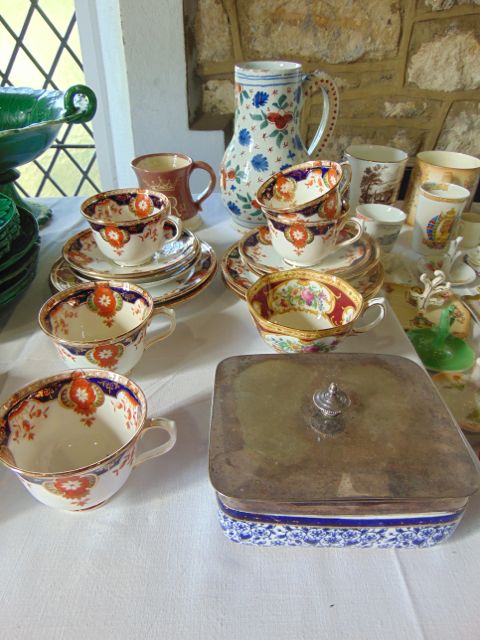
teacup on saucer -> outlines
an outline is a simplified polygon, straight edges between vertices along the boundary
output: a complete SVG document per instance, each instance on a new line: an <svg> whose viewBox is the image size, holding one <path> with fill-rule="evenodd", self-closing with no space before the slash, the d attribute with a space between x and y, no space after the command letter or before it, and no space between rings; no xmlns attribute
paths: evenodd
<svg viewBox="0 0 480 640"><path fill-rule="evenodd" d="M129 372L139 361L145 349L170 335L175 329L175 314L173 310L165 307L155 308L152 296L144 289L133 284L110 281L97 281L75 285L50 297L39 311L39 323L42 330L53 342L66 365L71 368L102 368L123 373ZM148 327L154 315L164 315L168 320L168 327L158 332L150 339L146 339Z"/></svg>

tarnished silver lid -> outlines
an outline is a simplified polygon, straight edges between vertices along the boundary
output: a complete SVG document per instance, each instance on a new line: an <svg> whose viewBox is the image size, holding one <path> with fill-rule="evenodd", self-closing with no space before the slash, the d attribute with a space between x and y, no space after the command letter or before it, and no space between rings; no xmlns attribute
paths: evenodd
<svg viewBox="0 0 480 640"><path fill-rule="evenodd" d="M340 513L344 505L355 505L356 512L375 513L372 504L393 505L390 510L416 511L415 503L422 503L421 511L456 507L479 488L478 465L449 411L424 369L406 358L383 355L333 353L243 356L226 359L217 368L212 410L209 458L210 479L216 492L230 504L253 510L259 504L264 512L288 512L300 505L336 504Z"/></svg>

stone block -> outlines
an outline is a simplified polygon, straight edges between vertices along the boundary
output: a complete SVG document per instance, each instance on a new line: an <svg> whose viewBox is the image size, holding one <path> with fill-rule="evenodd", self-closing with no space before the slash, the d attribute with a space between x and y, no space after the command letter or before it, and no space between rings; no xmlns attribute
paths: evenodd
<svg viewBox="0 0 480 640"><path fill-rule="evenodd" d="M411 158L420 150L425 136L425 132L421 130L412 130L403 128L399 129L392 127L363 127L347 125L340 123L336 127L332 137L326 146L317 157L324 159L329 159L336 160L341 159L346 148L352 144L375 144L391 146L406 151ZM308 141L312 139L316 130L316 126L309 126L308 131Z"/></svg>
<svg viewBox="0 0 480 640"><path fill-rule="evenodd" d="M444 123L440 136L437 142L436 147L440 149L459 152L475 156L480 157L480 138L478 134L478 124L480 120L480 103L475 101L458 101L453 104Z"/></svg>
<svg viewBox="0 0 480 640"><path fill-rule="evenodd" d="M417 10L422 13L432 11L443 11L451 9L458 6L465 5L472 5L472 8L476 6L480 6L480 0L419 0L417 6Z"/></svg>
<svg viewBox="0 0 480 640"><path fill-rule="evenodd" d="M414 25L408 62L407 75L408 82L416 85L422 89L438 91L472 90L480 87L480 13L451 20L431 20L418 22Z"/></svg>
<svg viewBox="0 0 480 640"><path fill-rule="evenodd" d="M228 17L223 5L222 0L198 0L197 13L195 19L195 37L197 49L197 59L199 63L217 62L233 58L233 53L229 22Z"/></svg>
<svg viewBox="0 0 480 640"><path fill-rule="evenodd" d="M360 72L354 70L355 65L352 64L353 68L352 72L337 72L332 76L341 94L352 89L365 88L370 88L380 86L388 87L395 79L395 72L390 70L375 71L377 70Z"/></svg>
<svg viewBox="0 0 480 640"><path fill-rule="evenodd" d="M213 79L207 81L202 88L202 105L204 113L215 114L233 114L235 108L234 87L233 81L229 80L219 80Z"/></svg>
<svg viewBox="0 0 480 640"><path fill-rule="evenodd" d="M364 0L360 3L349 0L297 0L293 3L282 0L257 0L237 3L241 38L246 58L278 59L301 58L313 61L322 61L333 64L353 62L359 60L375 60L393 58L397 55L401 31L402 3L398 0Z"/></svg>
<svg viewBox="0 0 480 640"><path fill-rule="evenodd" d="M440 101L433 100L422 98L414 98L406 96L392 95L387 95L384 97L377 96L368 98L357 98L347 99L340 101L340 110L339 114L342 119L356 119L377 118L396 119L400 118L405 119L420 119L424 121L429 121L437 115L441 105ZM321 104L313 104L311 112L311 119L320 118L321 114Z"/></svg>

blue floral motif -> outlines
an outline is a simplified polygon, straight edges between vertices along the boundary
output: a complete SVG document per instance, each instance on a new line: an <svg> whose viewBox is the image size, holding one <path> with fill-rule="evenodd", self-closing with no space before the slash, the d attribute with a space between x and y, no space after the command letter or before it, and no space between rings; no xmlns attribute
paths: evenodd
<svg viewBox="0 0 480 640"><path fill-rule="evenodd" d="M269 95L267 92L258 91L255 95L252 100L254 106L258 108L264 106L268 101Z"/></svg>
<svg viewBox="0 0 480 640"><path fill-rule="evenodd" d="M251 139L251 135L248 129L244 128L240 130L238 139L241 146L248 146L250 143Z"/></svg>
<svg viewBox="0 0 480 640"><path fill-rule="evenodd" d="M269 167L267 157L261 154L257 154L251 159L251 163L253 167L256 171L267 171Z"/></svg>
<svg viewBox="0 0 480 640"><path fill-rule="evenodd" d="M218 514L221 526L226 536L233 542L269 546L313 546L320 547L397 548L431 547L448 538L453 532L458 524L458 520L450 524L440 524L428 527L422 526L398 527L366 527L358 529L335 527L296 526L239 521L219 510Z"/></svg>
<svg viewBox="0 0 480 640"><path fill-rule="evenodd" d="M236 215L240 215L241 214L241 210L240 209L234 202L230 201L227 204L228 207L231 212Z"/></svg>
<svg viewBox="0 0 480 640"><path fill-rule="evenodd" d="M292 166L290 163L286 163L282 165L279 170L282 171Z"/></svg>
<svg viewBox="0 0 480 640"><path fill-rule="evenodd" d="M292 150L288 150L290 151L288 152L287 157L291 160L293 160L295 158L296 154Z"/></svg>
<svg viewBox="0 0 480 640"><path fill-rule="evenodd" d="M301 139L299 135L297 134L295 134L293 142L294 146L297 150L301 150L303 148L303 144Z"/></svg>

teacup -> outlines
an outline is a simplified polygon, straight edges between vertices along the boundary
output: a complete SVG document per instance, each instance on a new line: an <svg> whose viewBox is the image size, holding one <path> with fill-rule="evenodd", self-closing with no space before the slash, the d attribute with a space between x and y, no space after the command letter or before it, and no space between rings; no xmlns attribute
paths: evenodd
<svg viewBox="0 0 480 640"><path fill-rule="evenodd" d="M182 225L180 219L170 215L170 202L164 194L143 189L128 188L109 191L94 195L81 204L81 211L91 227L96 244L103 255L121 266L134 266L149 262L166 241L163 227L167 219L176 229L173 237L169 238L168 243L178 239L182 232Z"/></svg>
<svg viewBox="0 0 480 640"><path fill-rule="evenodd" d="M249 311L261 336L268 346L281 353L304 352L326 352L334 350L345 337L367 332L373 328L383 319L385 313L384 298L375 298L365 301L360 293L345 281L337 277L306 269L295 269L265 275L255 282L248 290L246 296ZM367 309L376 305L379 311L378 316L367 324L357 327L356 322L363 316Z"/></svg>
<svg viewBox="0 0 480 640"><path fill-rule="evenodd" d="M275 250L283 259L286 263L295 266L311 266L319 264L327 255L340 248L353 244L363 233L362 223L354 219L347 219L348 211L339 219L308 223L295 221L291 222L282 217L266 215L272 245ZM354 230L354 234L344 240L339 240L339 234L346 227Z"/></svg>
<svg viewBox="0 0 480 640"><path fill-rule="evenodd" d="M40 327L52 341L68 367L73 368L101 368L126 374L139 362L144 350L170 335L174 331L176 324L174 309L162 307L157 309L150 294L138 285L111 281L95 281L75 285L50 297L41 308L38 316ZM149 339L146 338L147 330L152 319L155 315L164 315L168 320L169 326Z"/></svg>
<svg viewBox="0 0 480 640"><path fill-rule="evenodd" d="M353 210L358 204L371 203L393 204L397 199L408 156L403 150L381 145L359 144L349 146L345 152L345 159L351 164L352 176L349 193L349 205Z"/></svg>
<svg viewBox="0 0 480 640"><path fill-rule="evenodd" d="M140 186L164 193L169 199L173 214L177 216L191 229L196 227L201 222L197 214L202 209L201 204L214 190L216 183L216 174L210 165L202 161L195 161L189 156L179 153L154 153L137 157L130 163L136 175ZM207 186L197 198L193 199L189 183L191 174L197 169L202 169L209 174L210 180Z"/></svg>
<svg viewBox="0 0 480 640"><path fill-rule="evenodd" d="M363 225L366 232L377 240L383 253L387 253L391 251L396 241L401 230L402 226L406 219L406 214L398 208L388 205L370 203L357 206L355 217L363 222Z"/></svg>
<svg viewBox="0 0 480 640"><path fill-rule="evenodd" d="M480 245L480 212L463 211L459 220L457 229L455 230L455 234L462 237L463 239L460 244L461 249L472 249Z"/></svg>
<svg viewBox="0 0 480 640"><path fill-rule="evenodd" d="M101 505L118 491L128 478L132 468L147 460L164 454L174 446L176 439L176 427L174 422L165 418L147 418L147 403L142 391L130 378L101 370L77 370L65 372L35 381L19 390L0 407L0 460L13 471L31 494L44 505L71 511L85 510ZM169 437L166 443L137 454L136 447L146 431L154 428L166 431Z"/></svg>
<svg viewBox="0 0 480 640"><path fill-rule="evenodd" d="M343 197L350 183L351 169L349 164L318 160L310 161L290 167L271 176L258 190L256 198L264 213L273 216L279 214L293 221L314 222L324 220L332 220L341 216L344 208Z"/></svg>

